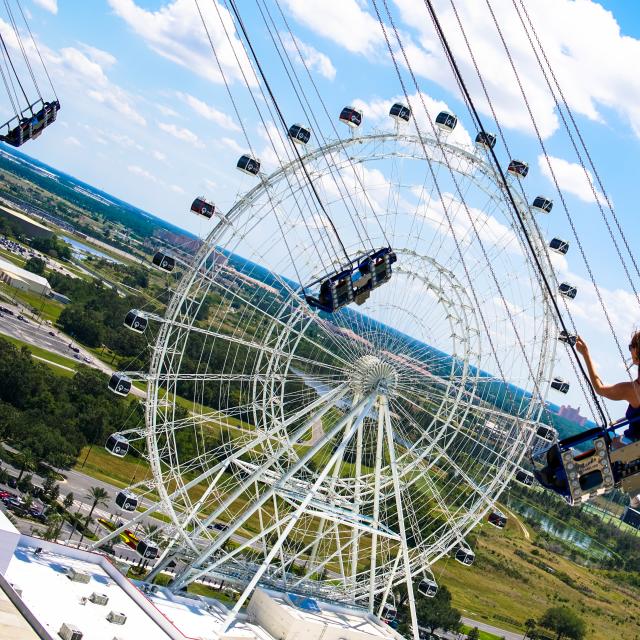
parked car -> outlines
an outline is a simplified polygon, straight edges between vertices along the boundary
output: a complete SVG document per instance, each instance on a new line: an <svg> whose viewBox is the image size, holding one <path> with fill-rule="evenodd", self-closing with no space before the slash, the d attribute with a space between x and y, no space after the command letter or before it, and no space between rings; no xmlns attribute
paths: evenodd
<svg viewBox="0 0 640 640"><path fill-rule="evenodd" d="M51 331L50 332L49 330L48 335L55 337L56 336L55 332Z"/></svg>

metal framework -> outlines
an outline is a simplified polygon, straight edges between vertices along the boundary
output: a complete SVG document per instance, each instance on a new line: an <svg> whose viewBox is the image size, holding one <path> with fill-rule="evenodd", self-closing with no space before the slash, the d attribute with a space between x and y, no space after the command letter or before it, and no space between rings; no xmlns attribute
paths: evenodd
<svg viewBox="0 0 640 640"><path fill-rule="evenodd" d="M257 583L356 604L379 614L395 584L407 583L411 615L415 621L413 578L431 574L431 566L462 542L495 503L535 437L535 428L552 375L555 350L554 325L547 300L495 173L480 150L395 130L339 140L308 152L303 160L349 252L390 245L399 258L391 281L376 290L362 307L351 307L329 317L307 307L297 281L309 282L340 266L332 251L328 226L312 207L297 159L264 176L220 219L195 256L177 256L186 270L163 316L148 316L160 325L149 372L128 375L147 381L146 425L121 431L149 462L150 480L132 487L146 508L94 546L98 547L156 511L169 518L164 551L151 578L176 557L185 562L171 586L177 590L206 575L236 583L242 593L231 614L235 616ZM440 202L424 168L428 160L447 186L446 165L453 167L466 192L449 191ZM550 280L555 281L544 241L529 208L513 191Z"/></svg>

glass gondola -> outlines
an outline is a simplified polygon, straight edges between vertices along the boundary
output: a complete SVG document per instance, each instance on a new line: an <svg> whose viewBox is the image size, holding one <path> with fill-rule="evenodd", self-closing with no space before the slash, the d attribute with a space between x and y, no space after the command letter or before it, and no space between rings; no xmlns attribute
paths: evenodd
<svg viewBox="0 0 640 640"><path fill-rule="evenodd" d="M369 254L360 255L352 261L348 268L310 283L306 288L312 290L319 284L319 291L317 295L306 295L305 298L309 305L327 313L333 313L354 301L358 304L364 303L373 290L390 279L392 274L392 265L398 259L390 247L386 247Z"/></svg>
<svg viewBox="0 0 640 640"><path fill-rule="evenodd" d="M249 175L257 176L260 170L261 164L260 160L251 156L247 154L243 154L239 159L236 166L241 171Z"/></svg>
<svg viewBox="0 0 640 640"><path fill-rule="evenodd" d="M116 496L116 505L120 508L126 511L135 511L138 505L139 501L138 497L130 491L126 490L120 490Z"/></svg>
<svg viewBox="0 0 640 640"><path fill-rule="evenodd" d="M570 299L574 299L577 294L577 289L576 287L565 282L562 282L558 288L558 292L563 296Z"/></svg>
<svg viewBox="0 0 640 640"><path fill-rule="evenodd" d="M126 315L123 324L130 329L135 332L140 333L144 333L148 325L148 320L143 313L136 309L131 309Z"/></svg>
<svg viewBox="0 0 640 640"><path fill-rule="evenodd" d="M294 124L289 127L288 134L292 141L297 144L304 145L308 144L311 137L311 133L310 129L299 124Z"/></svg>
<svg viewBox="0 0 640 640"><path fill-rule="evenodd" d="M159 550L158 546L154 543L150 541L143 540L139 540L136 546L136 552L144 558L153 560L159 556Z"/></svg>
<svg viewBox="0 0 640 640"><path fill-rule="evenodd" d="M512 175L518 178L525 178L527 175L529 170L528 163L518 160L511 160L508 166L507 171Z"/></svg>
<svg viewBox="0 0 640 640"><path fill-rule="evenodd" d="M553 238L549 244L549 248L553 251L562 255L566 255L568 251L569 247L569 243L568 242L558 238Z"/></svg>
<svg viewBox="0 0 640 640"><path fill-rule="evenodd" d="M514 476L515 481L523 485L528 486L532 486L534 482L535 478L533 474L523 469L518 469Z"/></svg>
<svg viewBox="0 0 640 640"><path fill-rule="evenodd" d="M449 133L453 131L456 126L458 121L457 117L453 114L447 111L441 111L436 117L435 122L435 126L445 133Z"/></svg>
<svg viewBox="0 0 640 640"><path fill-rule="evenodd" d="M553 207L553 201L543 196L537 196L534 200L531 206L532 209L540 213L550 213Z"/></svg>
<svg viewBox="0 0 640 640"><path fill-rule="evenodd" d="M437 594L438 586L433 577L426 577L421 579L418 585L418 592L422 595L428 598L433 598Z"/></svg>
<svg viewBox="0 0 640 640"><path fill-rule="evenodd" d="M392 105L388 115L396 121L396 122L403 123L409 122L411 115L411 109L407 106L401 103L396 103Z"/></svg>
<svg viewBox="0 0 640 640"><path fill-rule="evenodd" d="M571 334L564 330L561 330L558 336L558 340L563 343L568 344L571 346L575 346L577 339L577 334Z"/></svg>
<svg viewBox="0 0 640 640"><path fill-rule="evenodd" d="M555 377L551 383L551 387L559 392L564 394L568 393L569 389L569 383L563 379L559 377Z"/></svg>
<svg viewBox="0 0 640 640"><path fill-rule="evenodd" d="M56 121L57 114L60 109L60 104L58 100L50 102L39 101L21 113L21 117L16 116L4 124L0 129L7 128L7 134L0 134L0 140L17 148L29 140L34 139L40 136L46 127ZM43 105L37 112L33 109L39 104Z"/></svg>
<svg viewBox="0 0 640 640"><path fill-rule="evenodd" d="M468 547L465 544L461 543L454 550L454 559L465 566L469 566L472 565L475 559L475 553Z"/></svg>
<svg viewBox="0 0 640 640"><path fill-rule="evenodd" d="M499 511L494 511L489 514L488 519L488 523L497 528L502 529L506 527L507 521L507 517Z"/></svg>
<svg viewBox="0 0 640 640"><path fill-rule="evenodd" d="M126 437L117 433L110 434L105 444L105 448L110 454L121 458L125 457L129 450L130 445Z"/></svg>
<svg viewBox="0 0 640 640"><path fill-rule="evenodd" d="M487 150L493 149L496 143L496 138L495 134L484 132L486 131L481 131L476 135L475 142L476 145L483 148Z"/></svg>
<svg viewBox="0 0 640 640"><path fill-rule="evenodd" d="M109 380L108 387L114 394L122 396L127 396L131 390L132 382L127 376L123 374L118 372L114 372Z"/></svg>
<svg viewBox="0 0 640 640"><path fill-rule="evenodd" d="M196 197L193 202L190 209L192 212L205 217L210 220L216 212L216 206L212 203L208 201L203 197Z"/></svg>
<svg viewBox="0 0 640 640"><path fill-rule="evenodd" d="M342 109L339 118L340 121L352 128L357 128L362 124L363 118L363 112L351 106L347 106Z"/></svg>
<svg viewBox="0 0 640 640"><path fill-rule="evenodd" d="M562 496L571 505L576 505L616 488L632 495L640 493L640 441L627 441L627 430L623 434L620 446L612 447L612 433L629 425L630 420L623 420L609 426L593 428L560 441L541 452L532 458L536 480L544 487Z"/></svg>
<svg viewBox="0 0 640 640"><path fill-rule="evenodd" d="M389 603L385 603L382 610L381 619L384 623L390 624L396 620L398 614L397 609L394 605Z"/></svg>
<svg viewBox="0 0 640 640"><path fill-rule="evenodd" d="M164 253L159 251L153 255L152 263L157 266L161 269L165 271L170 272L175 268L175 258Z"/></svg>

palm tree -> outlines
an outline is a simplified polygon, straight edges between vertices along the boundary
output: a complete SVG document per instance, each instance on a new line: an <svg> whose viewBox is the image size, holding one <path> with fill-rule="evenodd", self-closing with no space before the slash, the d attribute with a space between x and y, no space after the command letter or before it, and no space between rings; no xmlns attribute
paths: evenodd
<svg viewBox="0 0 640 640"><path fill-rule="evenodd" d="M19 452L16 458L16 461L20 468L20 472L16 482L20 482L23 475L26 470L34 470L37 462L36 458L30 450L26 449Z"/></svg>
<svg viewBox="0 0 640 640"><path fill-rule="evenodd" d="M90 520L93 512L95 508L98 504L105 505L107 504L107 499L109 495L107 491L101 487L91 487L89 491L85 496L88 499L92 501L92 505L89 513L87 517L87 524Z"/></svg>
<svg viewBox="0 0 640 640"><path fill-rule="evenodd" d="M529 636L530 638L532 631L536 628L537 624L537 621L532 618L528 618L524 623L525 628L526 632L524 638L523 636L523 640L524 640Z"/></svg>

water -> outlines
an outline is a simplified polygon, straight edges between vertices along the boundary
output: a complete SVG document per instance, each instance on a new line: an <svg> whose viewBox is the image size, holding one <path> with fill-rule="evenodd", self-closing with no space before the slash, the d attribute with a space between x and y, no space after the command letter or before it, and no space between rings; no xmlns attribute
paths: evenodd
<svg viewBox="0 0 640 640"><path fill-rule="evenodd" d="M86 258L86 254L88 253L111 262L122 264L122 262L90 245L83 243L80 241L65 235L59 236L67 243L71 245L76 250L72 253L78 258L82 260Z"/></svg>
<svg viewBox="0 0 640 640"><path fill-rule="evenodd" d="M513 510L527 518L537 523L544 532L553 537L568 543L577 548L587 552L594 557L601 558L611 557L611 553L608 549L586 534L572 527L566 525L562 522L551 517L546 513L538 509L529 503L522 502L514 499L510 499L508 504Z"/></svg>

